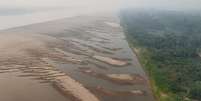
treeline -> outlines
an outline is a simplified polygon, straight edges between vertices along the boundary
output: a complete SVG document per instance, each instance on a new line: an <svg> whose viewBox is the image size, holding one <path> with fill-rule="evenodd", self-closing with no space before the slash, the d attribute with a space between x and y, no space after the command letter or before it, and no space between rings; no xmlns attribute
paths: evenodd
<svg viewBox="0 0 201 101"><path fill-rule="evenodd" d="M201 41L201 17L199 14L193 13L180 12L172 11L162 11L152 10L154 11L146 10L126 10L121 12L121 22L124 29L127 34L128 38L136 48L146 49L146 51L141 51L140 54L141 57L147 57L143 58L145 62L144 64L155 82L155 84L161 91L166 92L170 92L177 95L176 100L181 101L192 99L197 99L195 100L201 101ZM147 56L142 56L146 54Z"/></svg>

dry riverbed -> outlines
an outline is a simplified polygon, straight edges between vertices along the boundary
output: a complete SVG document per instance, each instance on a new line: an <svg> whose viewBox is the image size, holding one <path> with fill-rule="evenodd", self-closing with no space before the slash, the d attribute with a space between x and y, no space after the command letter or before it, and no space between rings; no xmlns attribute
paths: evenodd
<svg viewBox="0 0 201 101"><path fill-rule="evenodd" d="M147 82L147 78L138 61L135 55L129 47L125 39L123 31L120 26L117 18L111 15L105 16L98 15L100 16L82 16L43 23L30 25L22 27L5 30L0 32L0 78L2 79L0 82L0 101L57 101L115 101L154 101L151 91Z"/></svg>

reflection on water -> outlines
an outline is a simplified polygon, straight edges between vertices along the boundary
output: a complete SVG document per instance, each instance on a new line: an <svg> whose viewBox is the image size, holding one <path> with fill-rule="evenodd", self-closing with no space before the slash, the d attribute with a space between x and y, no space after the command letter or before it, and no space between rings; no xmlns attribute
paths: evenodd
<svg viewBox="0 0 201 101"><path fill-rule="evenodd" d="M0 12L1 13L0 16L0 20L1 24L0 25L0 29L7 29L9 28L21 26L35 23L45 22L48 21L62 18L67 17L71 17L77 15L78 12L75 10L76 11L68 10L56 10L40 11L25 11L27 10L14 11L16 10L12 11L12 10L8 12L2 11L4 12Z"/></svg>
<svg viewBox="0 0 201 101"><path fill-rule="evenodd" d="M103 12L100 8L96 8L96 10L88 8L89 7L65 7L63 8L45 8L33 9L19 8L13 9L15 8L0 8L0 30L4 29L8 29L9 28L22 26L31 24L44 22L59 19L66 18L75 16L86 15L90 14ZM110 12L112 11L109 11L106 13Z"/></svg>
<svg viewBox="0 0 201 101"><path fill-rule="evenodd" d="M0 8L0 16L12 16L21 15L33 13L35 11L25 9L13 8Z"/></svg>

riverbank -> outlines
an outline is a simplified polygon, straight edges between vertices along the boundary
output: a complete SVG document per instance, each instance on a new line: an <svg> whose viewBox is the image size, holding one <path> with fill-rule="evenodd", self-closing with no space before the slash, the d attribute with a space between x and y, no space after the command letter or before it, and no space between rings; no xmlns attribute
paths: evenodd
<svg viewBox="0 0 201 101"><path fill-rule="evenodd" d="M130 43L134 46L133 50L135 50L142 65L149 75L152 82L155 94L158 98L162 100L175 101L191 101L189 100L198 101L201 99L201 84L200 80L201 66L201 59L199 55L200 51L200 42L201 44L200 35L200 25L200 14L195 14L179 12L173 12L165 10L161 12L160 10L152 12L152 11L141 10L137 11L128 10L126 13L126 11L121 13L121 23L127 35L127 39L130 38ZM180 19L185 19L185 23L183 20ZM188 25L191 24L191 27Z"/></svg>
<svg viewBox="0 0 201 101"><path fill-rule="evenodd" d="M135 44L137 43L135 39L131 39L133 38L126 33L127 38L129 45L133 51L137 56L139 61L140 61L141 64L144 69L144 70L148 76L149 80L149 83L156 100L159 101L181 101L178 96L170 91L169 90L166 84L165 86L162 84L157 83L156 84L157 80L161 80L162 79L160 78L164 75L159 73L156 67L157 67L154 63L153 61L152 63L151 57L152 53L147 50L149 49L147 49L142 46ZM159 81L162 83L164 83L165 82ZM187 100L185 101L190 101L188 100ZM160 79L158 79L159 77Z"/></svg>

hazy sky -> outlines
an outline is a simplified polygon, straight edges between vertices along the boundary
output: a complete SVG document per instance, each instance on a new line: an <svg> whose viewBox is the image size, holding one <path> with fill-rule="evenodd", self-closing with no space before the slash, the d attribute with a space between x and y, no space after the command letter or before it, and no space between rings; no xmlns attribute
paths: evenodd
<svg viewBox="0 0 201 101"><path fill-rule="evenodd" d="M5 29L13 27L26 25L30 24L43 22L53 20L70 17L75 16L102 12L109 11L117 11L116 8L117 10L119 4L119 0L0 0L0 29Z"/></svg>
<svg viewBox="0 0 201 101"><path fill-rule="evenodd" d="M124 7L128 7L143 8L151 8L166 9L171 9L175 10L173 9L180 10L200 10L201 8L201 0L123 0L122 5L123 3Z"/></svg>
<svg viewBox="0 0 201 101"><path fill-rule="evenodd" d="M120 0L0 0L0 7L22 7L26 8L41 7L86 7L95 9L96 8L101 8L106 9L106 8L110 9L118 6Z"/></svg>
<svg viewBox="0 0 201 101"><path fill-rule="evenodd" d="M201 10L201 0L0 0L0 29L4 29L19 26L35 23L58 19L71 16L74 16L87 13L92 13L100 11L102 11L119 10L116 8L126 7L145 8L149 8L170 9L177 9L181 10L192 9Z"/></svg>
<svg viewBox="0 0 201 101"><path fill-rule="evenodd" d="M134 7L139 8L143 7L150 8L171 9L201 9L201 0L0 0L0 7L11 7L16 8L14 7L26 8L30 8L53 7L75 7L95 9L116 9L120 5L124 7Z"/></svg>

